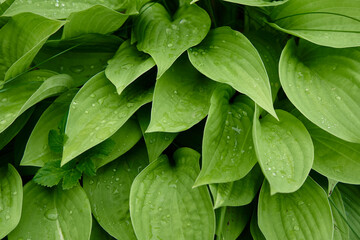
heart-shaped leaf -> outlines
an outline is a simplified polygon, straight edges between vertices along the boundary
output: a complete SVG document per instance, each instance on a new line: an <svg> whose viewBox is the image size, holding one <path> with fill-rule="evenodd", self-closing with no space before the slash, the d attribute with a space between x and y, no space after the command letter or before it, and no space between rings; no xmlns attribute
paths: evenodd
<svg viewBox="0 0 360 240"><path fill-rule="evenodd" d="M8 239L10 240L27 239L59 239L88 240L90 236L92 221L90 204L85 192L80 186L75 187L69 190L63 190L60 188L55 188L51 189L40 186L31 181L24 186L24 198L21 219L19 225L9 234Z"/></svg>
<svg viewBox="0 0 360 240"><path fill-rule="evenodd" d="M255 165L253 169L243 178L239 180L232 182L217 184L211 184L210 187L214 200L214 208L218 208L224 206L241 206L246 205L252 202L258 191L264 179L259 165Z"/></svg>
<svg viewBox="0 0 360 240"><path fill-rule="evenodd" d="M102 34L107 34L115 31L121 27L128 17L128 16L103 6L99 5L95 5L89 9L74 13L71 13L67 20L67 22L64 26L63 34L62 39L70 39L81 35L93 33Z"/></svg>
<svg viewBox="0 0 360 240"><path fill-rule="evenodd" d="M268 76L265 67L259 54L255 48L245 36L239 32L231 29L230 27L221 27L213 30L209 33L202 43L188 51L189 58L192 64L202 73L211 79L220 82L228 84L238 91L247 95L259 105L275 117L276 115L272 103L271 89Z"/></svg>
<svg viewBox="0 0 360 240"><path fill-rule="evenodd" d="M48 137L50 130L54 130L58 129L59 124L66 114L70 104L78 89L73 89L63 94L56 99L44 112L39 119L34 128L28 140L23 157L21 161L21 165L26 166L33 166L42 167L46 162L53 161L61 159L61 154L53 152L50 148L48 142Z"/></svg>
<svg viewBox="0 0 360 240"><path fill-rule="evenodd" d="M80 90L72 101L69 113L68 120L65 132L68 138L64 146L62 161L62 166L70 161L75 157L94 146L102 142L111 136L135 113L138 108L152 100L152 96L153 88L148 86L152 83L148 81L137 81L128 88L119 96L114 86L105 76L104 72L100 72L86 83Z"/></svg>
<svg viewBox="0 0 360 240"><path fill-rule="evenodd" d="M63 24L62 22L48 19L40 16L29 13L25 13L13 17L0 31L0 89L3 82L13 78L24 72L29 67L37 53L46 41L48 37L57 31Z"/></svg>
<svg viewBox="0 0 360 240"><path fill-rule="evenodd" d="M215 217L209 193L205 186L192 189L192 187L199 170L198 162L200 155L194 150L187 148L180 148L174 153L173 160L173 166L165 155L161 156L142 171L135 179L132 185L130 195L130 214L136 235L138 240L155 239L170 239L175 236L180 240L192 239L213 240L215 231Z"/></svg>
<svg viewBox="0 0 360 240"><path fill-rule="evenodd" d="M85 10L92 7L96 5L100 5L129 14L134 14L138 12L138 10L146 0L104 0L100 1L96 0L55 0L33 0L29 1L19 0L15 0L9 9L5 12L4 16L13 16L25 12L30 12L50 18L59 19L64 19L68 17L72 12L77 12Z"/></svg>
<svg viewBox="0 0 360 240"><path fill-rule="evenodd" d="M146 145L147 150L149 158L149 162L155 161L162 153L173 141L177 135L177 133L156 132L150 133L145 133L146 129L147 129L150 122L150 119L151 105L147 105L143 107L137 112L137 117L141 128Z"/></svg>
<svg viewBox="0 0 360 240"><path fill-rule="evenodd" d="M56 73L48 71L34 71L27 73L4 85L4 87L0 92L0 133L2 132L14 122L16 118L32 106L46 98L53 96L66 91L73 86L73 80L70 76L65 74L55 75Z"/></svg>
<svg viewBox="0 0 360 240"><path fill-rule="evenodd" d="M270 6L275 6L283 4L287 2L289 0L223 0L225 1L239 4L251 6L263 7Z"/></svg>
<svg viewBox="0 0 360 240"><path fill-rule="evenodd" d="M270 25L281 31L300 37L319 45L340 48L355 47L360 46L360 21L359 17L360 5L358 1L348 0L344 0L340 1L336 0L319 0L315 1L311 0L291 0L282 5L273 8L270 15Z"/></svg>
<svg viewBox="0 0 360 240"><path fill-rule="evenodd" d="M300 112L306 116L311 121L326 131L344 140L357 143L360 143L360 72L360 48L343 49L339 49L323 47L318 46L306 41L300 41L297 47L294 38L287 43L287 44L282 54L279 67L280 78L283 89L290 100Z"/></svg>
<svg viewBox="0 0 360 240"><path fill-rule="evenodd" d="M84 188L89 197L92 208L92 212L99 223L108 233L118 239L129 240L127 239L136 240L134 232L132 228L129 209L129 202L130 188L133 181L136 176L148 163L146 149L144 145L138 145L117 160L99 169L94 177L84 177Z"/></svg>
<svg viewBox="0 0 360 240"><path fill-rule="evenodd" d="M0 197L0 238L2 239L16 227L20 221L21 213L23 198L23 192L22 181L20 175L12 165L9 164L0 168L0 190L1 188Z"/></svg>
<svg viewBox="0 0 360 240"><path fill-rule="evenodd" d="M157 81L155 86L150 124L146 132L177 132L186 130L202 120L207 115L209 108L211 95L217 84L201 75L189 62L184 55L159 79Z"/></svg>
<svg viewBox="0 0 360 240"><path fill-rule="evenodd" d="M129 84L130 84L134 81L140 76L144 73L151 69L155 64L152 58L148 55L137 50L135 46L130 44L130 41L125 41L120 47L113 58L108 61L108 65L105 71L106 76L115 86L119 95Z"/></svg>
<svg viewBox="0 0 360 240"><path fill-rule="evenodd" d="M244 177L252 168L256 162L256 155L253 146L252 133L252 125L255 103L245 96L233 96L235 92L230 86L224 85L215 90L212 96L209 112L204 131L202 155L202 168L198 177L195 183L196 186L212 183L223 183L237 180Z"/></svg>
<svg viewBox="0 0 360 240"><path fill-rule="evenodd" d="M284 193L293 192L300 188L306 179L312 167L314 156L314 147L309 133L301 121L289 113L282 110L275 110L280 120L278 121L268 114L260 121L255 117L253 129L253 134L254 144L258 161L266 178L269 182L271 187L271 195L280 192Z"/></svg>
<svg viewBox="0 0 360 240"><path fill-rule="evenodd" d="M206 12L206 11L194 4L192 5L184 5L179 8L172 18L164 7L158 3L149 3L142 8L139 16L135 20L133 32L138 40L137 47L138 49L151 55L155 62L158 68L158 78L162 76L165 71L170 67L181 54L189 48L198 44L204 39L210 28L211 24L210 18Z"/></svg>
<svg viewBox="0 0 360 240"><path fill-rule="evenodd" d="M308 177L308 178L300 189L296 192L284 194L280 193L273 195L270 194L270 185L265 181L260 192L258 208L259 227L267 240L292 239L332 239L333 235L333 219L329 203L325 192L315 181Z"/></svg>

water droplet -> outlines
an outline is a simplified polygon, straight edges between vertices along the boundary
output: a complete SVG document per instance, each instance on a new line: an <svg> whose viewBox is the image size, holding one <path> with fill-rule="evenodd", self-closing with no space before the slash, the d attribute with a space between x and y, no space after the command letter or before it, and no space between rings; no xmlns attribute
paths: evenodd
<svg viewBox="0 0 360 240"><path fill-rule="evenodd" d="M169 47L172 47L173 45L174 44L170 43L166 45Z"/></svg>
<svg viewBox="0 0 360 240"><path fill-rule="evenodd" d="M227 136L227 139L230 139L230 136Z"/></svg>
<svg viewBox="0 0 360 240"><path fill-rule="evenodd" d="M70 216L73 212L71 209L69 212Z"/></svg>
<svg viewBox="0 0 360 240"><path fill-rule="evenodd" d="M117 178L116 177L115 181L119 181L121 179Z"/></svg>
<svg viewBox="0 0 360 240"><path fill-rule="evenodd" d="M77 66L71 66L70 69L73 73L80 73L84 71L84 66L80 65L75 65Z"/></svg>
<svg viewBox="0 0 360 240"><path fill-rule="evenodd" d="M6 122L6 120L2 120L1 122L0 120L0 124L5 124Z"/></svg>
<svg viewBox="0 0 360 240"><path fill-rule="evenodd" d="M160 207L157 209L160 211L162 211L162 208Z"/></svg>
<svg viewBox="0 0 360 240"><path fill-rule="evenodd" d="M336 96L337 101L338 100L341 100L342 98L340 96Z"/></svg>
<svg viewBox="0 0 360 240"><path fill-rule="evenodd" d="M178 94L177 90L174 90L174 94Z"/></svg>
<svg viewBox="0 0 360 240"><path fill-rule="evenodd" d="M297 231L301 230L300 229L299 226L295 225L297 226L294 226L294 230Z"/></svg>
<svg viewBox="0 0 360 240"><path fill-rule="evenodd" d="M57 210L55 209L50 209L45 212L45 217L50 220L55 221L53 220L57 220L58 216Z"/></svg>
<svg viewBox="0 0 360 240"><path fill-rule="evenodd" d="M186 19L182 19L178 22L181 24L183 24L187 22L187 20Z"/></svg>
<svg viewBox="0 0 360 240"><path fill-rule="evenodd" d="M298 204L300 206L304 204L304 202L303 201L299 201Z"/></svg>
<svg viewBox="0 0 360 240"><path fill-rule="evenodd" d="M94 182L95 181L91 180L89 182L90 185L94 184Z"/></svg>
<svg viewBox="0 0 360 240"><path fill-rule="evenodd" d="M17 191L15 191L11 194L16 195L17 195Z"/></svg>
<svg viewBox="0 0 360 240"><path fill-rule="evenodd" d="M7 220L8 220L12 217L10 215L6 215L5 218Z"/></svg>
<svg viewBox="0 0 360 240"><path fill-rule="evenodd" d="M95 98L96 95L93 93L89 96L92 98Z"/></svg>
<svg viewBox="0 0 360 240"><path fill-rule="evenodd" d="M132 66L133 68L133 64L125 64L120 67L120 68L124 70L127 70L131 68Z"/></svg>
<svg viewBox="0 0 360 240"><path fill-rule="evenodd" d="M130 108L134 106L134 103L127 103L127 107Z"/></svg>
<svg viewBox="0 0 360 240"><path fill-rule="evenodd" d="M93 102L92 107L95 107L97 105L94 103Z"/></svg>

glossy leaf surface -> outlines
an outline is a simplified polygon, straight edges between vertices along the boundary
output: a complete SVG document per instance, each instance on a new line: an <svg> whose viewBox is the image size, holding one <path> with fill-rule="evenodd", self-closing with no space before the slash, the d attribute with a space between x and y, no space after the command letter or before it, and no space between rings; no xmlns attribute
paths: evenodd
<svg viewBox="0 0 360 240"><path fill-rule="evenodd" d="M27 183L24 189L24 201L20 223L14 231L8 236L9 240L16 240L20 238L27 239L48 239L61 240L65 239L82 240L86 240L90 238L91 227L92 223L90 204L84 191L80 186L75 187L70 190L65 191L60 188L51 189L40 186L31 181L32 182Z"/></svg>
<svg viewBox="0 0 360 240"><path fill-rule="evenodd" d="M4 166L0 167L0 238L2 239L8 234L16 227L20 220L23 201L23 192L22 181L20 175L12 165L9 164Z"/></svg>
<svg viewBox="0 0 360 240"><path fill-rule="evenodd" d="M188 51L190 61L200 72L211 79L219 82L228 84L238 91L247 95L259 105L271 114L275 116L274 109L272 103L271 90L268 76L265 67L259 54L255 48L245 36L239 32L231 29L230 27L221 27L213 30L209 33L202 43Z"/></svg>
<svg viewBox="0 0 360 240"><path fill-rule="evenodd" d="M224 1L241 4L244 5L253 6L262 7L271 6L275 6L283 4L289 0L273 0L275 1L269 0L224 0Z"/></svg>
<svg viewBox="0 0 360 240"><path fill-rule="evenodd" d="M217 228L216 232L217 238L225 240L236 240L244 229L250 217L250 208L246 207L224 207L217 210L216 212Z"/></svg>
<svg viewBox="0 0 360 240"><path fill-rule="evenodd" d="M267 240L290 239L332 239L333 235L333 219L329 203L325 192L318 184L309 177L301 188L297 192L285 194L279 193L272 195L270 193L270 185L265 181L260 192L258 210L259 225L262 232Z"/></svg>
<svg viewBox="0 0 360 240"><path fill-rule="evenodd" d="M209 193L205 186L194 188L192 186L199 171L198 161L200 156L196 151L188 148L180 148L174 153L173 160L175 165L171 165L167 157L163 155L153 162L140 173L135 179L131 188L130 197L130 210L131 218L137 238L141 240L149 239L153 238L158 239L171 239L174 235L179 239L212 240L215 232L215 218Z"/></svg>
<svg viewBox="0 0 360 240"><path fill-rule="evenodd" d="M252 125L255 103L245 96L241 96L233 97L235 92L231 87L223 85L215 90L212 96L209 112L204 131L202 153L202 168L196 181L195 186L212 183L220 183L234 181L244 177L250 171L257 161L255 152L253 147L252 130Z"/></svg>
<svg viewBox="0 0 360 240"><path fill-rule="evenodd" d="M287 44L282 54L279 68L281 84L290 101L294 104L296 108L310 120L324 130L340 138L351 142L360 143L360 123L358 120L360 117L360 95L358 94L360 90L360 49L356 48L350 49L339 49L320 47L305 41L300 41L298 47L292 38Z"/></svg>
<svg viewBox="0 0 360 240"><path fill-rule="evenodd" d="M349 238L349 226L348 226L346 214L344 204L342 198L341 193L338 188L335 188L332 192L331 196L330 197L331 208L334 220L334 240L348 240Z"/></svg>
<svg viewBox="0 0 360 240"><path fill-rule="evenodd" d="M271 186L271 195L280 192L293 192L300 188L306 179L312 167L314 156L314 147L309 133L301 121L289 113L282 110L275 110L280 120L278 121L270 115L266 115L263 119L259 120L255 119L254 121L253 134L254 144L258 160L264 174Z"/></svg>
<svg viewBox="0 0 360 240"><path fill-rule="evenodd" d="M199 44L204 38L210 29L211 23L208 14L201 8L196 5L189 5L187 4L180 7L175 14L171 17L164 7L158 3L150 3L144 6L139 16L135 21L133 31L138 41L137 46L138 49L151 55L155 62L158 68L158 78L163 75L166 70L172 65L179 56L189 48Z"/></svg>

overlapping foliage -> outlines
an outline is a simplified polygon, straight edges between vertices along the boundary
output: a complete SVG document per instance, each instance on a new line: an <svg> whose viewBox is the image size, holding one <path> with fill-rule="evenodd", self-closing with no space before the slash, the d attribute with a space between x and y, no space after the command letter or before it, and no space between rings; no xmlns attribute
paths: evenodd
<svg viewBox="0 0 360 240"><path fill-rule="evenodd" d="M360 73L360 0L354 0L199 0L167 0L160 1L138 0L0 0L0 237L11 240L28 239L102 240L107 239L136 240L171 239L194 240L277 239L360 240Z"/></svg>

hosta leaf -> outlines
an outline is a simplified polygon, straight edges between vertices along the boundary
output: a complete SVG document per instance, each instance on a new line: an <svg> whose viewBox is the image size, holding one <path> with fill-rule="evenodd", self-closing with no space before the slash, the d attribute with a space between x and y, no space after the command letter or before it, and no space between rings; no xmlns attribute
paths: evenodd
<svg viewBox="0 0 360 240"><path fill-rule="evenodd" d="M210 187L214 200L214 208L225 206L241 206L246 205L252 202L258 191L263 181L263 176L260 167L256 164L253 169L243 178L239 180L232 182L218 184L214 184L210 185Z"/></svg>
<svg viewBox="0 0 360 240"><path fill-rule="evenodd" d="M12 165L8 164L0 168L0 238L2 239L16 227L20 220L21 215L21 211L23 199L23 194L22 181L20 175Z"/></svg>
<svg viewBox="0 0 360 240"><path fill-rule="evenodd" d="M360 170L360 144L356 143L352 143L345 141L330 134L311 123L306 125L312 137L314 145L314 163L312 168L320 173L325 176L332 179L346 183L355 184L360 184L360 178L359 174Z"/></svg>
<svg viewBox="0 0 360 240"><path fill-rule="evenodd" d="M64 146L62 161L63 165L90 148L102 142L114 134L132 115L139 108L143 105L151 101L153 89L149 86L149 81L138 81L130 87L119 96L111 82L106 78L103 71L89 80L80 90L72 101L69 113L65 134L69 137Z"/></svg>
<svg viewBox="0 0 360 240"><path fill-rule="evenodd" d="M360 26L359 21L360 2L356 0L345 0L341 1L333 0L320 0L316 1L308 0L291 0L282 5L273 8L270 15L271 25L277 29L296 36L303 38L316 44L332 47L341 48L360 46Z"/></svg>
<svg viewBox="0 0 360 240"><path fill-rule="evenodd" d="M114 238L113 238L99 225L95 219L93 219L92 222L92 227L90 240L114 240Z"/></svg>
<svg viewBox="0 0 360 240"><path fill-rule="evenodd" d="M177 133L154 132L152 133L145 133L146 129L147 129L150 122L150 118L151 106L147 105L143 107L137 112L137 116L144 138L149 158L149 162L155 161L162 153L173 141L177 135Z"/></svg>
<svg viewBox="0 0 360 240"><path fill-rule="evenodd" d="M276 35L271 33L262 31L256 32L250 32L247 36L248 38L257 50L263 62L267 72L270 82L272 97L273 101L276 97L277 93L281 86L280 83L278 67L279 63L280 57L283 47L280 43L280 41Z"/></svg>
<svg viewBox="0 0 360 240"><path fill-rule="evenodd" d="M250 231L253 238L253 240L266 240L258 225L258 222L257 211L255 210L252 215L251 221L250 224Z"/></svg>
<svg viewBox="0 0 360 240"><path fill-rule="evenodd" d="M161 156L142 171L135 179L132 185L130 195L130 214L136 235L139 240L152 239L170 239L175 236L180 240L190 239L207 240L213 239L215 231L215 218L209 193L205 186L192 189L192 187L199 170L198 162L200 155L194 150L187 148L180 148L174 154L173 159L174 165L170 164L168 158L164 155Z"/></svg>
<svg viewBox="0 0 360 240"><path fill-rule="evenodd" d="M48 97L54 96L67 90L72 87L73 79L69 76L64 74L56 75L52 71L33 71L25 74L19 77L14 81L5 84L3 89L0 92L0 133L2 132L13 123L18 116L37 103Z"/></svg>
<svg viewBox="0 0 360 240"><path fill-rule="evenodd" d="M177 61L161 78L157 80L155 87L150 124L146 132L155 132L159 131L164 132L176 132L183 131L188 129L203 119L207 114L209 109L211 94L216 85L214 82L206 78L193 68L189 62L184 56Z"/></svg>
<svg viewBox="0 0 360 240"><path fill-rule="evenodd" d="M56 32L63 24L62 22L48 19L29 13L25 13L13 17L0 31L0 84L20 74L24 72L30 65L35 56L50 35Z"/></svg>
<svg viewBox="0 0 360 240"><path fill-rule="evenodd" d="M345 209L341 194L337 187L335 188L332 193L330 198L331 208L334 220L334 240L348 240L349 238L349 227L347 223L347 221Z"/></svg>
<svg viewBox="0 0 360 240"><path fill-rule="evenodd" d="M360 239L360 190L359 186L342 184L338 184L338 187L341 193L343 201L345 208L347 220L347 223L350 229L350 238L348 239L353 240Z"/></svg>
<svg viewBox="0 0 360 240"><path fill-rule="evenodd" d="M105 142L109 141L115 143L108 149L109 153L108 154L97 157L96 156L92 158L95 163L97 169L114 160L125 153L133 147L142 137L142 133L140 127L138 123L134 118L130 118L124 125L109 138Z"/></svg>
<svg viewBox="0 0 360 240"><path fill-rule="evenodd" d="M275 110L279 118L279 121L267 114L261 121L254 119L253 134L254 144L257 157L260 165L265 176L269 182L271 187L271 195L280 192L284 193L289 192L293 192L300 188L306 179L312 167L314 156L314 147L310 136L307 130L300 120L289 113L282 110Z"/></svg>
<svg viewBox="0 0 360 240"><path fill-rule="evenodd" d="M147 153L144 145L139 145L115 161L99 169L95 177L84 177L84 188L89 197L92 208L92 212L99 223L108 233L118 239L126 240L129 239L136 239L131 223L129 208L129 202L130 188L133 181L136 176L148 163Z"/></svg>
<svg viewBox="0 0 360 240"><path fill-rule="evenodd" d="M255 6L259 7L274 6L280 5L285 3L289 0L224 0L224 1L241 4L244 5Z"/></svg>
<svg viewBox="0 0 360 240"><path fill-rule="evenodd" d="M209 112L204 131L202 154L202 168L198 177L195 183L196 186L212 183L220 183L234 181L244 177L250 171L257 161L255 152L253 146L252 133L252 123L255 103L245 96L233 96L235 92L230 86L224 85L215 90L212 96Z"/></svg>
<svg viewBox="0 0 360 240"><path fill-rule="evenodd" d="M141 52L137 50L136 46L130 44L129 40L122 44L112 59L108 61L109 64L105 70L106 77L114 84L119 94L130 84L134 81L140 76L144 73L151 69L155 64L151 57L146 54Z"/></svg>
<svg viewBox="0 0 360 240"><path fill-rule="evenodd" d="M268 112L275 116L274 109L272 103L271 90L268 76L264 65L259 54L255 48L246 37L239 32L231 29L230 27L222 27L212 30L201 44L193 48L189 49L188 53L191 63L203 74L213 80L228 84L238 91L247 95Z"/></svg>
<svg viewBox="0 0 360 240"><path fill-rule="evenodd" d="M112 35L98 35L90 34L68 40L49 40L40 51L34 61L37 65L41 63L40 67L58 72L67 74L73 77L75 81L75 86L81 86L94 75L104 70L105 67L108 60L112 58L116 50L122 42L121 39ZM54 59L53 56L57 56Z"/></svg>
<svg viewBox="0 0 360 240"><path fill-rule="evenodd" d="M298 47L293 39L287 43L287 44L282 54L279 69L282 87L289 99L301 113L314 123L326 131L338 137L351 142L360 143L360 101L360 48L342 49L337 49L318 46L305 41L300 41Z"/></svg>
<svg viewBox="0 0 360 240"><path fill-rule="evenodd" d="M8 236L9 240L26 239L49 239L60 240L65 239L82 240L86 240L90 238L91 227L92 223L90 204L84 191L80 186L75 187L69 190L63 190L60 188L53 188L51 189L40 186L31 181L32 182L27 183L24 189L24 201L20 223L14 231Z"/></svg>
<svg viewBox="0 0 360 240"><path fill-rule="evenodd" d="M68 39L73 38L85 34L93 33L102 34L107 34L115 31L121 27L128 17L128 16L108 8L100 5L96 5L86 10L70 14L66 24L64 25L64 29L62 39Z"/></svg>
<svg viewBox="0 0 360 240"><path fill-rule="evenodd" d="M216 233L218 239L227 240L236 240L244 229L250 217L250 207L224 207L217 210L216 211L217 228Z"/></svg>
<svg viewBox="0 0 360 240"><path fill-rule="evenodd" d="M135 21L133 31L138 41L137 46L138 49L151 55L155 62L158 68L158 78L170 67L181 54L189 48L199 44L204 38L210 29L211 23L210 18L206 12L206 11L196 5L184 5L179 8L172 18L164 7L158 3L150 3L143 7L139 16Z"/></svg>
<svg viewBox="0 0 360 240"><path fill-rule="evenodd" d="M260 192L258 209L259 227L267 240L290 239L332 239L333 235L333 220L331 211L327 196L323 189L313 180L309 177L298 191L286 194L278 193L274 195L270 195L270 185L265 181Z"/></svg>
<svg viewBox="0 0 360 240"><path fill-rule="evenodd" d="M53 152L49 146L48 142L48 136L50 131L58 128L59 124L64 117L74 96L77 93L78 89L74 89L64 93L60 96L47 108L38 121L35 126L28 140L23 157L21 161L21 165L26 166L34 166L41 167L47 162L57 160L61 160L61 154Z"/></svg>
<svg viewBox="0 0 360 240"><path fill-rule="evenodd" d="M137 13L139 8L138 4L145 1L137 0L106 0L102 1L92 0L33 0L29 1L25 0L15 0L9 9L5 12L4 16L13 16L25 12L30 12L50 18L61 19L67 18L72 12L77 12L85 10L92 7L96 5L100 5L129 14L133 14Z"/></svg>
<svg viewBox="0 0 360 240"><path fill-rule="evenodd" d="M30 109L26 111L22 114L5 130L1 133L0 134L0 150L10 142L19 132L25 125L31 116L34 110L34 108L30 108Z"/></svg>

